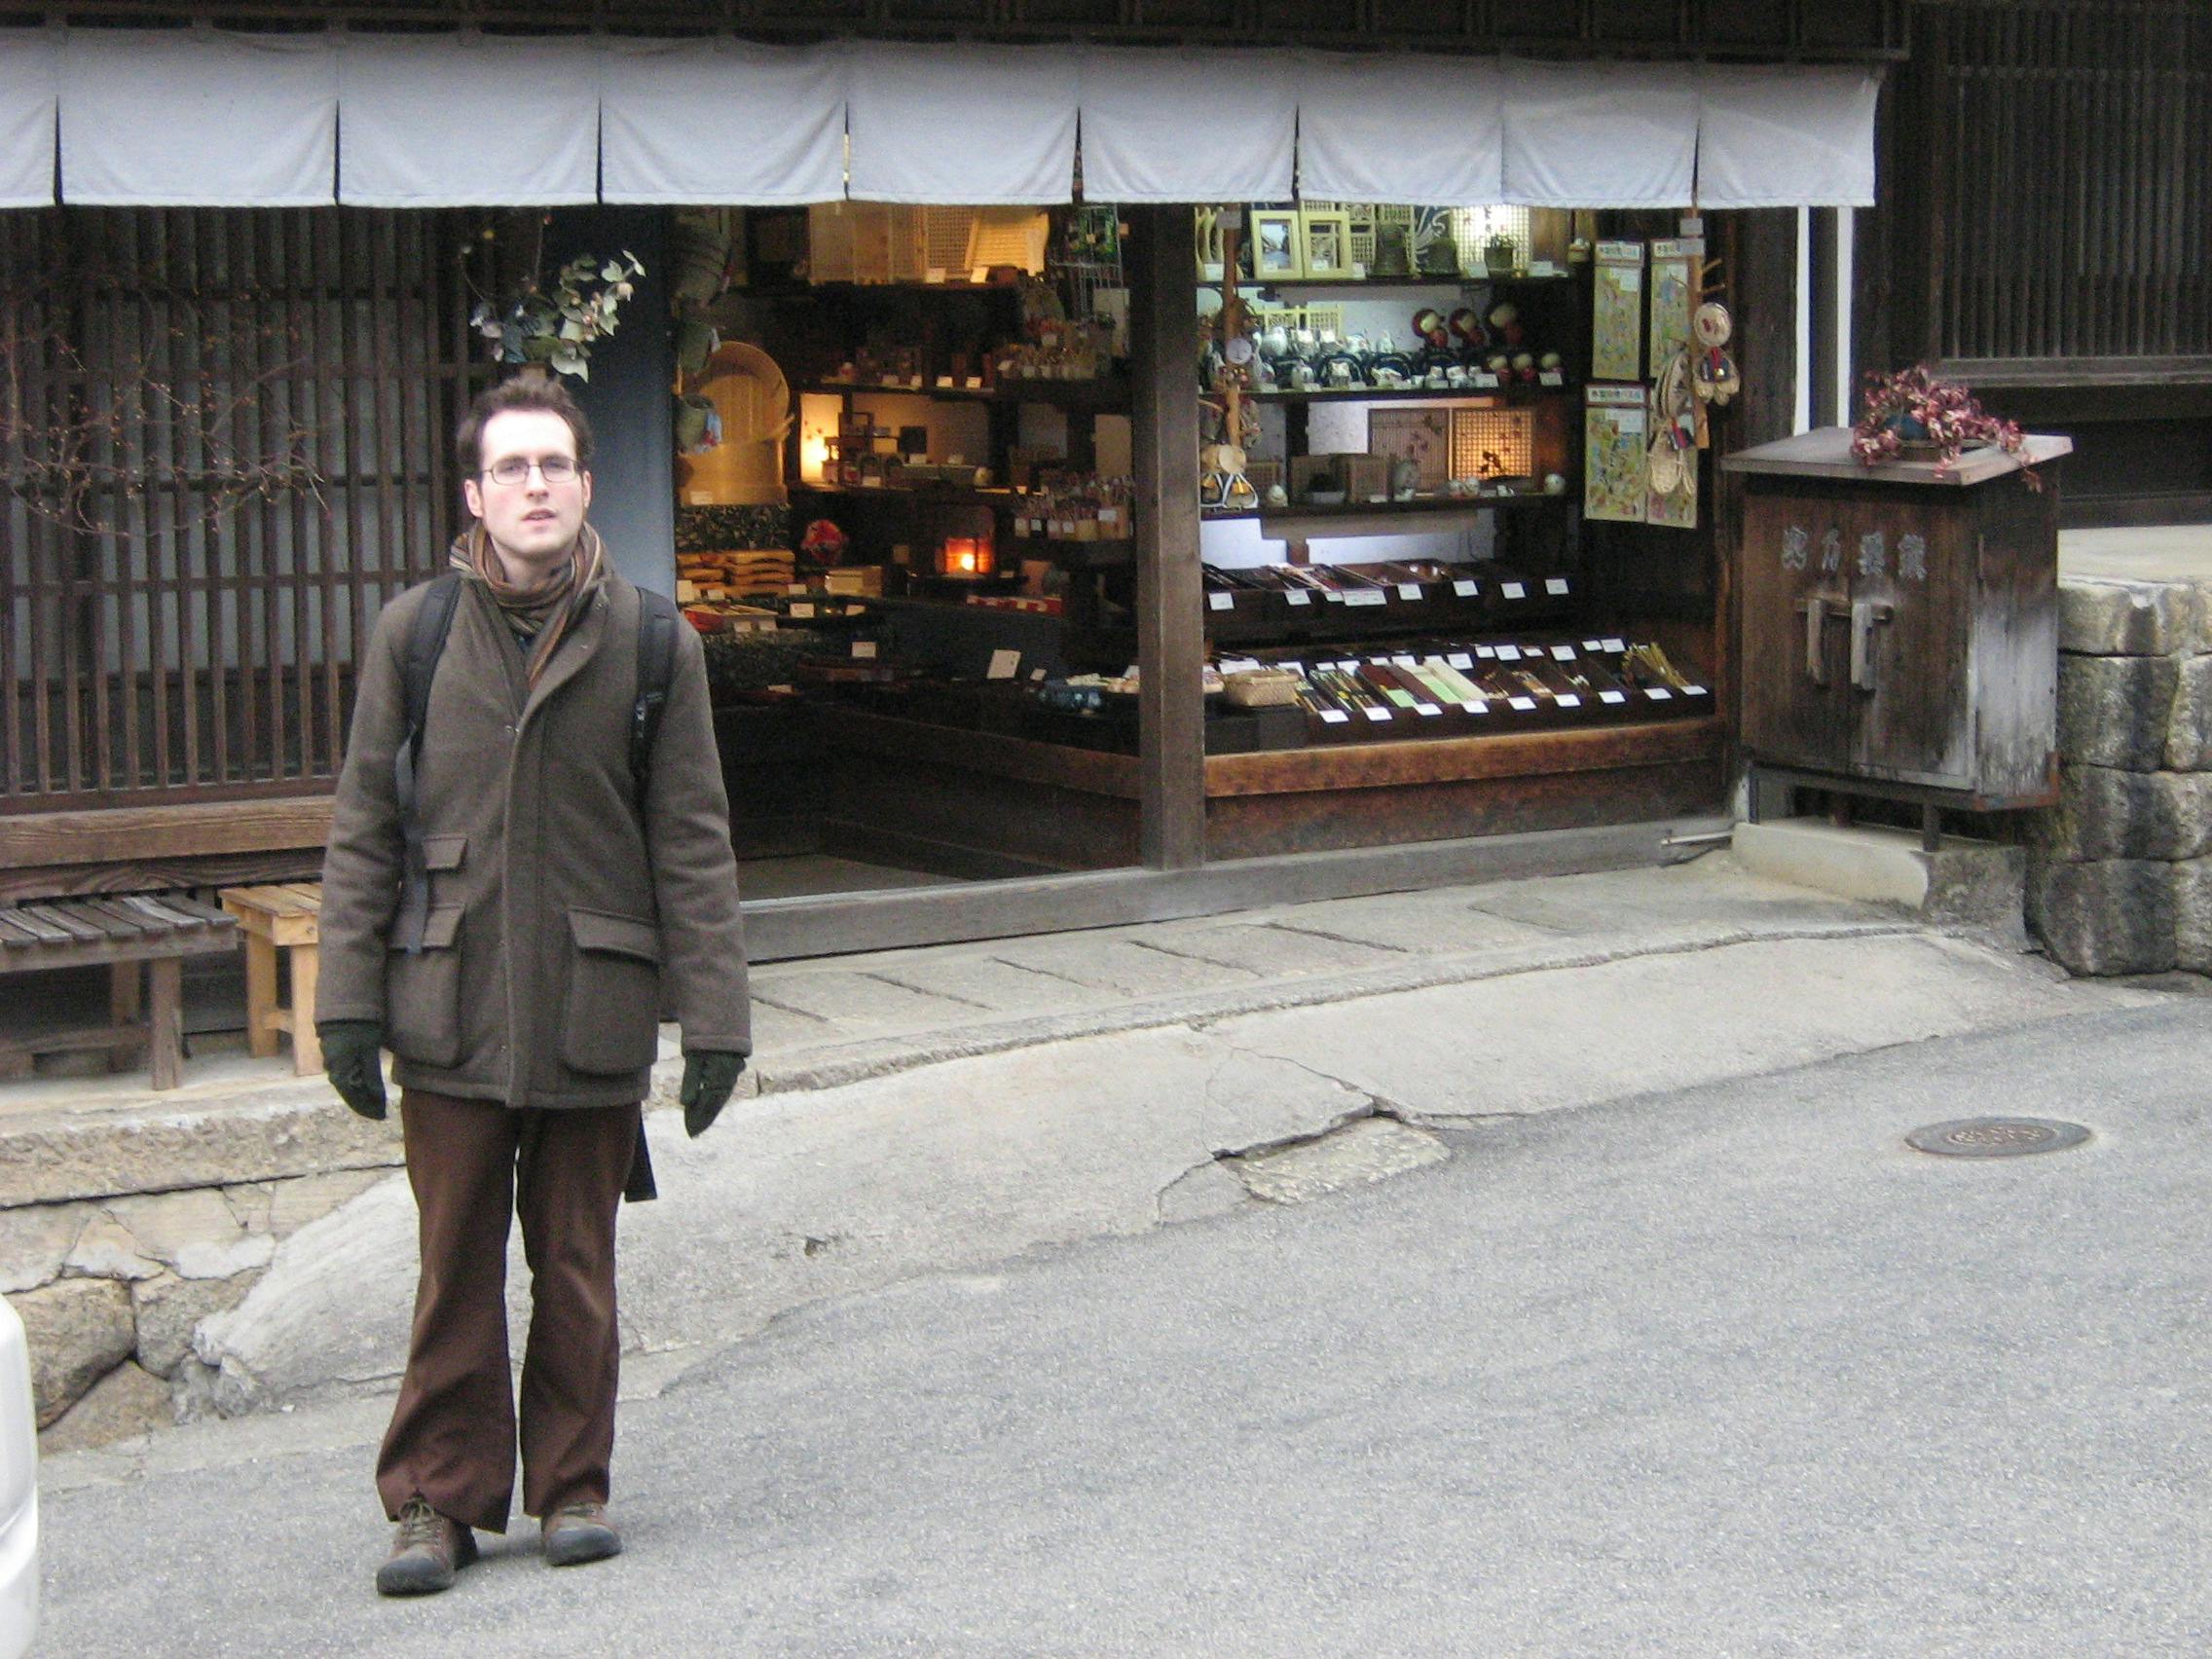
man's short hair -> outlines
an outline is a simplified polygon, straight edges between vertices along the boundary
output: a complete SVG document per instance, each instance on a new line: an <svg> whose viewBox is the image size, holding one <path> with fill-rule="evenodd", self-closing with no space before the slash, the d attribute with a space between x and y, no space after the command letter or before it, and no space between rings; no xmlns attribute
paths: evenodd
<svg viewBox="0 0 2212 1659"><path fill-rule="evenodd" d="M569 391L557 379L522 373L489 387L477 395L455 432L455 450L459 468L463 476L476 476L482 469L481 440L485 426L496 415L517 411L545 411L561 417L571 427L579 467L588 465L594 448L589 421Z"/></svg>

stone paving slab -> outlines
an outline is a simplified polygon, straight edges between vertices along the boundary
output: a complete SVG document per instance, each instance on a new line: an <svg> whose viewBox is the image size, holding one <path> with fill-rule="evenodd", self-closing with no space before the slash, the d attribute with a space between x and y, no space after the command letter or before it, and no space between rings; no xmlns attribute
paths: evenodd
<svg viewBox="0 0 2212 1659"><path fill-rule="evenodd" d="M1386 966L1406 961L1409 953L1404 947L1353 941L1269 924L1233 924L1160 926L1150 936L1155 947L1248 971L1265 978L1293 977Z"/></svg>
<svg viewBox="0 0 2212 1659"><path fill-rule="evenodd" d="M1053 974L1044 974L1002 961L979 946L961 949L890 953L872 959L871 973L889 980L1001 1014L1054 1012L1096 1006L1098 992Z"/></svg>
<svg viewBox="0 0 2212 1659"><path fill-rule="evenodd" d="M1093 932L1005 941L992 952L998 960L1124 998L1144 997L1254 982L1259 977L1249 970L1156 950L1127 937L1101 937ZM1126 930L1106 930L1111 934L1125 934Z"/></svg>
<svg viewBox="0 0 2212 1659"><path fill-rule="evenodd" d="M848 1033L922 1030L970 1022L988 1011L972 1004L927 993L861 972L819 968L764 976L757 994L778 1007L813 1016Z"/></svg>

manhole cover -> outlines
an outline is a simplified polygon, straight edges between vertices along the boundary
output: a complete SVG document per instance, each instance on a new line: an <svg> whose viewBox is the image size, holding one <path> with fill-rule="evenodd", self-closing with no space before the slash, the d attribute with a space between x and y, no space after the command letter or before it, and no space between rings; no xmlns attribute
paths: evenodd
<svg viewBox="0 0 2212 1659"><path fill-rule="evenodd" d="M1923 1152L1950 1157L1992 1158L2023 1156L2060 1150L2083 1143L2091 1134L2083 1125L2058 1121L2024 1118L1989 1117L1949 1122L1918 1128L1906 1136L1908 1144Z"/></svg>

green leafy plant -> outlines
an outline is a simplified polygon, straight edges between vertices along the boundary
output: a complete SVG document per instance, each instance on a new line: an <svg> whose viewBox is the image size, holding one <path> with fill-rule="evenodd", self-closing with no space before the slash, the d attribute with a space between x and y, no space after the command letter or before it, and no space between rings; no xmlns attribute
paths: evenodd
<svg viewBox="0 0 2212 1659"><path fill-rule="evenodd" d="M504 301L481 297L470 316L471 326L490 343L496 361L512 364L539 363L556 372L588 381L591 348L616 330L620 304L633 296L635 279L645 274L641 262L627 250L612 258L581 253L561 267L549 282L531 276L519 291Z"/></svg>

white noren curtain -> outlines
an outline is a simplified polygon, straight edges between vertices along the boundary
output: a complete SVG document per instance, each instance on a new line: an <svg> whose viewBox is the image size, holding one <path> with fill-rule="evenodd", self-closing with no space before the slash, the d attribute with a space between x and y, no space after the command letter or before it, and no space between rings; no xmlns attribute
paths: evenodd
<svg viewBox="0 0 2212 1659"><path fill-rule="evenodd" d="M1412 204L1475 204L1503 201L1503 129L1499 67L1494 60L1312 54L1299 65L1297 160L1300 195L1309 199Z"/></svg>
<svg viewBox="0 0 2212 1659"><path fill-rule="evenodd" d="M864 42L851 47L849 194L853 199L917 204L1048 205L1071 201L1077 137L1078 65L1074 50L1055 47L940 47Z"/></svg>
<svg viewBox="0 0 2212 1659"><path fill-rule="evenodd" d="M1698 127L1698 96L1695 70L1672 65L1586 63L1561 64L1509 60L1502 65L1504 95L1504 201L1509 203L1570 208L1661 208L1688 205L1693 194Z"/></svg>
<svg viewBox="0 0 2212 1659"><path fill-rule="evenodd" d="M331 203L338 103L334 44L327 35L250 35L195 27L164 30L99 29L70 30L62 58L59 105L62 201L75 204L137 206L306 206Z"/></svg>
<svg viewBox="0 0 2212 1659"><path fill-rule="evenodd" d="M1097 49L1081 55L1082 152L1086 200L1127 203L1284 201L1293 194L1297 115L1296 62L1282 54L1164 49Z"/></svg>
<svg viewBox="0 0 2212 1659"><path fill-rule="evenodd" d="M465 31L441 36L348 36L341 51L339 199L352 205L401 207L586 204L599 200L600 45L586 39L485 37Z"/></svg>
<svg viewBox="0 0 2212 1659"><path fill-rule="evenodd" d="M1709 65L1700 74L1697 188L1699 205L1714 209L1785 206L1871 206L1875 201L1874 124L1880 84L1877 75L1859 67L1796 66L1786 68Z"/></svg>
<svg viewBox="0 0 2212 1659"><path fill-rule="evenodd" d="M708 42L638 42L609 40L603 65L602 114L602 199L613 203L790 205L835 200L843 196L846 101L843 55L831 49L780 47L726 40Z"/></svg>

